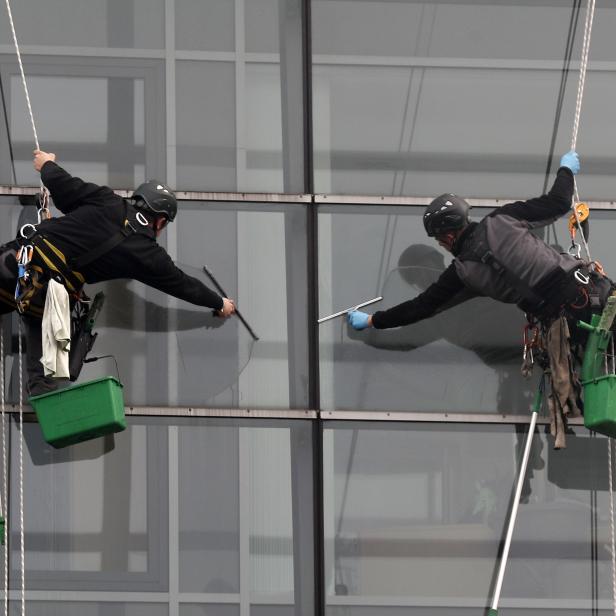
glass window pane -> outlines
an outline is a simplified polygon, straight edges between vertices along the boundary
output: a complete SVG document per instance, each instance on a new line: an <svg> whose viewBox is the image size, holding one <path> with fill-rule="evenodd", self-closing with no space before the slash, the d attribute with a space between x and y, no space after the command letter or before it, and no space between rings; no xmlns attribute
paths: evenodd
<svg viewBox="0 0 616 616"><path fill-rule="evenodd" d="M314 0L312 13L314 37L314 53L323 54L392 56L413 56L485 58L545 58L560 60L564 52L563 33L567 33L572 7L566 1L560 6L553 2L522 3L516 2L477 3L469 2L441 2L419 3L411 0L396 2L349 2L345 0ZM525 45L520 45L520 32L525 34ZM579 49L575 48L574 57L579 56Z"/></svg>
<svg viewBox="0 0 616 616"><path fill-rule="evenodd" d="M239 606L218 604L214 605L193 605L186 604L180 605L179 614L181 616L239 616Z"/></svg>
<svg viewBox="0 0 616 616"><path fill-rule="evenodd" d="M525 443L527 427L418 424L380 426L343 423L334 424L324 432L324 474L327 600L333 614L348 605L352 614L373 614L380 601L395 613L404 606L425 614L451 613L461 607L483 609L488 605L516 473L516 467ZM610 595L611 564L608 550L601 548L608 532L607 439L590 437L586 429L575 427L568 436L568 449L556 452L542 426L535 435L501 598L501 607L521 604L543 610L549 607L591 609L593 533L598 535L598 597L608 599Z"/></svg>
<svg viewBox="0 0 616 616"><path fill-rule="evenodd" d="M524 380L520 372L524 315L517 307L486 298L475 298L415 324L400 328L358 332L351 329L341 317L319 325L321 404L324 409L525 413L529 407L536 382ZM388 308L415 297L433 283L453 258L426 236L420 219L424 207L332 206L319 206L319 316L325 316L380 296L384 300L362 309L369 313ZM616 269L616 259L611 249L616 217L614 211L592 210L590 246L592 257L602 263L608 274ZM548 241L566 251L570 243L566 217L547 228ZM473 208L470 216L477 221L491 211L486 208Z"/></svg>
<svg viewBox="0 0 616 616"><path fill-rule="evenodd" d="M547 3L399 2L354 2L315 0L312 12L313 42L313 106L315 173L315 190L322 193L433 196L449 191L474 197L516 198L541 194L549 161L554 172L562 153L569 150L577 89L577 75L562 76L566 35L575 15L569 3ZM611 155L609 148L616 138L616 131L604 101L616 96L612 69L599 70L590 63L582 112L585 145L582 158L585 199L610 200ZM598 37L599 57L605 57L610 40L608 29L616 18L614 7L597 9ZM571 58L579 60L584 18L583 10L579 19ZM561 110L557 104L562 83L566 84ZM553 136L555 140L553 160L549 159ZM520 45L521 35L528 44Z"/></svg>
<svg viewBox="0 0 616 616"><path fill-rule="evenodd" d="M259 423L209 419L187 421L178 430L178 452L180 568L180 592L228 595L226 600L240 599L240 584L247 583L252 609L259 613L261 606L273 604L275 610L292 608L293 613L311 613L314 608L314 580L313 495L311 482L304 479L309 475L312 462L311 424L297 420L288 424L279 420ZM190 613L199 614L198 607L193 606Z"/></svg>
<svg viewBox="0 0 616 616"><path fill-rule="evenodd" d="M235 13L233 0L176 0L175 4L176 48L183 50L234 51Z"/></svg>
<svg viewBox="0 0 616 616"><path fill-rule="evenodd" d="M34 0L25 0L11 4L16 32L20 46L27 45L48 45L62 47L113 47L156 49L164 49L164 0L131 0L119 2L101 2L97 0L57 0L52 3L41 3ZM8 18L0 20L0 39L12 45L12 36Z"/></svg>
<svg viewBox="0 0 616 616"><path fill-rule="evenodd" d="M28 538L26 560L29 589L79 588L79 590L144 589L163 591L167 589L166 519L168 498L164 476L160 471L166 466L165 428L129 418L129 428L124 432L57 450L44 443L38 423L25 424L24 476L28 478L25 484L25 533ZM10 517L13 572L16 580L19 564L19 517ZM11 511L18 512L18 472L12 473ZM18 469L18 432L13 431L12 468Z"/></svg>
<svg viewBox="0 0 616 616"><path fill-rule="evenodd" d="M173 227L178 247L174 254L180 268L213 289L214 285L202 269L206 265L229 295L238 301L242 315L260 340L256 341L237 317L224 321L212 315L212 310L178 300L134 281L118 280L86 287L90 298L102 290L106 295L105 304L96 325L98 336L91 357L111 355L116 360L127 404L272 408L307 408L308 348L306 268L306 206L299 204L285 205L226 204L183 202ZM26 211L20 205L2 208L6 224L1 241L9 241L26 220L19 217ZM84 365L81 381L117 373L112 358ZM30 207L29 214L36 217L35 207Z"/></svg>
<svg viewBox="0 0 616 616"><path fill-rule="evenodd" d="M320 325L320 374L322 407L327 409L492 412L523 413L527 411L534 385L521 377L521 333L525 320L522 312L512 305L501 304L489 298L475 298L421 322L401 328L356 332L341 317ZM424 208L358 207L346 206L319 207L320 316L325 316L380 296L384 300L363 309L370 313L397 305L416 296L435 281L451 260L451 256L425 235L421 218ZM478 219L490 211L478 208L471 211Z"/></svg>
<svg viewBox="0 0 616 616"><path fill-rule="evenodd" d="M27 613L33 616L113 616L168 616L169 609L167 604L123 602L109 602L105 601L95 602L87 602L83 601L67 602L47 601L38 599L36 600L26 600ZM12 601L10 605L10 616L19 616L21 609L19 601Z"/></svg>
<svg viewBox="0 0 616 616"><path fill-rule="evenodd" d="M235 191L236 183L235 69L233 64L221 62L178 62L176 75L177 91L177 188L184 190Z"/></svg>
<svg viewBox="0 0 616 616"><path fill-rule="evenodd" d="M239 504L238 429L233 426L202 426L192 425L178 429L179 474L179 569L180 592L221 593L239 593Z"/></svg>
<svg viewBox="0 0 616 616"><path fill-rule="evenodd" d="M258 53L279 53L279 34L280 26L278 14L280 4L279 0L250 0L245 3L246 41L246 51Z"/></svg>
<svg viewBox="0 0 616 616"><path fill-rule="evenodd" d="M149 62L133 61L130 68L112 68L105 66L97 59L80 60L76 65L65 67L63 61L50 59L48 63L31 65L32 74L28 76L29 90L41 149L56 153L58 162L74 175L96 183L128 188L132 188L144 180L146 166L153 175L161 171L157 155L152 153L157 139L150 125L157 122L163 109L161 100L154 95L162 82L161 74L154 70ZM16 65L6 70L1 66L4 91L9 113L8 129L11 136L12 151L0 156L3 175L13 183L24 185L38 185L41 179L32 167L32 152L34 148L34 136L23 89ZM13 178L13 164L16 172L16 183ZM146 107L149 124L146 128Z"/></svg>
<svg viewBox="0 0 616 616"><path fill-rule="evenodd" d="M252 64L246 64L246 91L245 106L246 128L246 167L244 173L244 186L259 192L278 190L283 191L284 179L282 142L280 69L278 64Z"/></svg>

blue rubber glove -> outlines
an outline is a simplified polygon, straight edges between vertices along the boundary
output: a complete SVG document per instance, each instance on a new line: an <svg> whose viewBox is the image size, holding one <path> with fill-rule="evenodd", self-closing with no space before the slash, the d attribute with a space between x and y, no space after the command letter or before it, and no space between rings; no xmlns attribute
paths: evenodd
<svg viewBox="0 0 616 616"><path fill-rule="evenodd" d="M580 164L578 154L573 149L567 153L563 155L560 162L560 166L569 168L575 176L580 170Z"/></svg>
<svg viewBox="0 0 616 616"><path fill-rule="evenodd" d="M360 311L354 310L347 313L347 320L350 325L356 330L362 330L369 327L369 319L370 315Z"/></svg>

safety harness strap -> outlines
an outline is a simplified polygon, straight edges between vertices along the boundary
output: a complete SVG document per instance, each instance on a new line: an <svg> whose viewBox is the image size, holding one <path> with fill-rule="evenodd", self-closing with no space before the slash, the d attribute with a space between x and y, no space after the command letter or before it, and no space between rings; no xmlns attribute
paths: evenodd
<svg viewBox="0 0 616 616"><path fill-rule="evenodd" d="M37 255L50 272L52 276L59 274L68 291L72 293L78 293L85 282L83 275L77 271L73 271L67 264L65 255L43 235L39 233L32 238L31 241Z"/></svg>
<svg viewBox="0 0 616 616"><path fill-rule="evenodd" d="M70 262L71 267L75 269L82 269L103 255L110 251L132 234L133 232L128 225L128 221L125 221L125 225L124 228L101 244L96 248L75 259L71 259Z"/></svg>
<svg viewBox="0 0 616 616"><path fill-rule="evenodd" d="M145 227L144 221L147 222L144 218L140 221L136 212L131 207L131 211L135 216L133 221L129 220L128 203L125 199L124 204L124 222L122 228L115 234L110 237L104 242L92 250L76 258L70 260L70 266L74 269L80 270L110 251L126 239L135 233L139 232L136 227L138 226Z"/></svg>

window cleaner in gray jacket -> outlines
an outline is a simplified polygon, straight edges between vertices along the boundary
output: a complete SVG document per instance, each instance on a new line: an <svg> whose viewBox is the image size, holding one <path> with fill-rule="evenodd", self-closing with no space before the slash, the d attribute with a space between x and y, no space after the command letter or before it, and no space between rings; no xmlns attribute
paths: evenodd
<svg viewBox="0 0 616 616"><path fill-rule="evenodd" d="M451 193L438 196L426 209L423 218L426 233L455 256L453 261L437 280L416 298L372 315L358 311L348 312L347 319L352 328L360 330L370 327L383 329L412 324L475 296L487 296L503 302L515 304L525 312L535 335L541 335L545 352L540 361L543 369L550 367L551 393L548 397L552 434L555 438L555 448L565 447L565 423L567 417L579 415L580 389L570 345L584 345L586 335L575 326L578 320L589 322L592 313L601 312L614 285L611 280L580 259L558 251L532 233L532 229L547 225L568 212L571 206L574 187L573 178L580 168L577 152L571 151L562 157L556 179L549 194L523 202L510 203L497 209L478 222L469 222L469 207L465 200ZM525 340L523 374L528 375L532 370L532 344Z"/></svg>
<svg viewBox="0 0 616 616"><path fill-rule="evenodd" d="M596 311L600 310L610 291L611 280L588 271L586 263L568 254L562 254L532 233L532 229L550 224L570 210L574 187L573 177L581 169L576 151L570 151L562 157L556 179L548 194L525 201L510 203L498 208L478 222L469 222L469 206L465 200L453 194L445 194L434 199L424 212L423 221L428 236L434 237L441 246L454 255L454 259L437 281L415 298L391 308L371 315L360 311L350 311L346 317L353 328L359 330L369 327L384 329L411 324L431 316L456 303L457 295L466 300L476 296L487 296L503 302L516 304L525 312L540 320L552 318L567 311L592 307L592 301L595 297Z"/></svg>

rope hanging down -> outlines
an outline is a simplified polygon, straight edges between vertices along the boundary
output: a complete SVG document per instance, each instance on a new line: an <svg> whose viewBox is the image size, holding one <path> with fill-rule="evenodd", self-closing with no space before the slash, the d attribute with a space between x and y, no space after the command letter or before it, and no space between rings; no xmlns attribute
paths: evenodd
<svg viewBox="0 0 616 616"><path fill-rule="evenodd" d="M586 75L592 30L595 6L595 0L589 0L586 11L584 34L580 64L580 73L579 77L576 104L570 149L575 151L577 142ZM574 178L574 201L572 205L573 214L576 220L577 228L581 230L580 221L575 203L579 201L578 189ZM583 232L580 233L588 262L592 261L588 244Z"/></svg>
<svg viewBox="0 0 616 616"><path fill-rule="evenodd" d="M24 520L24 474L23 451L24 447L23 398L23 367L22 330L21 319L18 319L19 359L19 432L20 436L19 443L19 508L20 530L20 562L21 584L21 616L25 616L25 543ZM36 149L40 149L33 113L19 46L17 39L11 8L9 0L5 0L8 15L20 71L34 137ZM50 218L49 206L49 194L41 180L41 196L38 211L38 219L39 223L45 218ZM7 550L5 547L5 555Z"/></svg>
<svg viewBox="0 0 616 616"><path fill-rule="evenodd" d="M24 520L24 472L23 455L24 435L23 431L24 427L23 418L23 359L22 336L22 321L18 318L19 362L19 432L20 436L19 443L19 507L20 529L20 562L21 584L21 616L25 616L25 543Z"/></svg>
<svg viewBox="0 0 616 616"><path fill-rule="evenodd" d="M582 102L586 76L595 6L595 0L589 0L586 13L584 35L580 65L580 71L571 143L571 149L575 151L578 136ZM614 499L612 481L613 458L612 453L612 439L608 438L608 471L611 545L612 573L612 589L613 611L616 616L616 531L614 525ZM576 222L577 228L581 230L581 226L576 205L579 200L577 185L574 179L574 200L572 207ZM581 236L588 261L592 261L588 244L583 231Z"/></svg>
<svg viewBox="0 0 616 616"><path fill-rule="evenodd" d="M36 149L40 151L40 148L30 97L22 61L20 49L17 38L10 4L9 0L5 0L12 35L20 71L22 84L24 89L31 125L33 133ZM50 218L49 207L49 193L46 187L41 182L40 186L41 190L41 199L38 214L39 223L45 218Z"/></svg>
<svg viewBox="0 0 616 616"><path fill-rule="evenodd" d="M4 519L4 531L5 535L4 542L5 547L4 552L4 577L3 581L4 601L4 616L8 616L8 551L9 547L8 540L8 522L7 518L8 506L8 476L7 467L8 461L7 450L6 427L7 427L6 416L5 383L6 385L5 370L4 331L3 321L0 316L0 377L1 381L0 385L1 389L1 426L2 434L1 438L2 446L2 486L0 514Z"/></svg>
<svg viewBox="0 0 616 616"><path fill-rule="evenodd" d="M571 149L575 151L576 147L587 68L595 6L595 0L589 0L586 13L584 36L580 66L580 72L571 142ZM616 616L616 532L614 524L614 499L612 481L613 458L612 453L612 439L608 438L608 471L611 545L612 573L612 589L613 611ZM575 202L579 202L577 184L574 179L574 200L572 207L578 229L582 230ZM588 261L592 262L588 244L583 232L580 232Z"/></svg>

